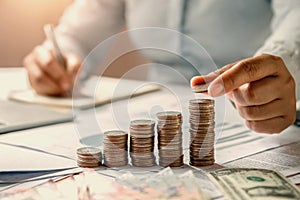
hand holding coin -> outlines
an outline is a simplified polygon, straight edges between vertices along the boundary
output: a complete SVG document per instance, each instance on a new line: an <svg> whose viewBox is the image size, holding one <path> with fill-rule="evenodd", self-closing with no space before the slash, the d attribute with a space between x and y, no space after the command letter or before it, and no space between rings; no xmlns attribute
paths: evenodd
<svg viewBox="0 0 300 200"><path fill-rule="evenodd" d="M210 84L217 76L216 74L210 74L206 76L196 76L191 79L191 88L194 93L203 93L207 94L208 93L208 89Z"/></svg>
<svg viewBox="0 0 300 200"><path fill-rule="evenodd" d="M207 76L195 77L191 80L191 87L205 83L210 83L206 93L213 97L217 97L225 94L234 102L239 113L245 120L248 127L256 132L269 133L279 133L290 125L295 121L296 111L295 82L282 59L276 56L265 54L245 59L235 63L227 65L213 73L208 74Z"/></svg>

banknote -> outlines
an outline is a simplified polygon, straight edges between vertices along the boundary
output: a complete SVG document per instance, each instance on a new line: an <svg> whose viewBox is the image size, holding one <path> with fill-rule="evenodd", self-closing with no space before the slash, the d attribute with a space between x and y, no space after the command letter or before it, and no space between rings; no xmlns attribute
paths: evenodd
<svg viewBox="0 0 300 200"><path fill-rule="evenodd" d="M228 199L235 200L274 200L278 199L283 200L287 199L291 200L295 199L300 200L300 192L298 188L287 180L284 176L275 171L265 169L243 168L227 168L218 170L208 173L208 177L216 184L217 184L227 197Z"/></svg>
<svg viewBox="0 0 300 200"><path fill-rule="evenodd" d="M141 199L146 200L151 199L162 199L166 200L177 199L175 200L181 199L190 200L188 199L207 200L210 198L201 190L197 180L192 171L188 171L182 174L178 175L174 173L172 169L168 167L156 174L148 175L132 175L128 173L121 176L117 178L117 182L121 185L126 187L126 190L130 189L130 193L122 189L122 194L118 194L119 196L122 195L124 197L129 194L130 194L132 198L132 194L138 195Z"/></svg>

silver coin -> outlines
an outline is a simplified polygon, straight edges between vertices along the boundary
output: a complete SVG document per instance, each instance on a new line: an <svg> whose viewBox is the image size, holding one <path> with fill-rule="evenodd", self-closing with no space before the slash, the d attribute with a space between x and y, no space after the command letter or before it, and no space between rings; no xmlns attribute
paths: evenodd
<svg viewBox="0 0 300 200"><path fill-rule="evenodd" d="M114 131L110 131L104 132L104 136L107 137L115 137L119 138L122 137L126 137L128 135L127 132L125 132L121 130L112 130Z"/></svg>
<svg viewBox="0 0 300 200"><path fill-rule="evenodd" d="M201 93L208 92L208 88L210 84L211 83L204 83L200 85L191 86L193 87L191 88L194 93Z"/></svg>
<svg viewBox="0 0 300 200"><path fill-rule="evenodd" d="M182 118L182 114L180 112L176 111L166 111L164 112L160 112L156 114L157 118L160 120L170 120L174 119L175 120L180 119Z"/></svg>
<svg viewBox="0 0 300 200"><path fill-rule="evenodd" d="M93 147L82 147L77 149L77 154L84 155L90 155L101 154L101 150L97 148Z"/></svg>
<svg viewBox="0 0 300 200"><path fill-rule="evenodd" d="M140 119L142 120L135 120L131 121L130 126L130 127L143 128L154 127L155 123L155 121L150 120L146 120Z"/></svg>
<svg viewBox="0 0 300 200"><path fill-rule="evenodd" d="M206 98L203 98L199 99L193 99L189 101L189 104L214 104L214 100L212 99Z"/></svg>

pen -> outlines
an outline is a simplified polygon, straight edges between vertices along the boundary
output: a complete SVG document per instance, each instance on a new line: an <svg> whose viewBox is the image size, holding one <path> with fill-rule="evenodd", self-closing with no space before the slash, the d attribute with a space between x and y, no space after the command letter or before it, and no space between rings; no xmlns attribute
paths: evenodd
<svg viewBox="0 0 300 200"><path fill-rule="evenodd" d="M53 25L49 24L46 24L44 27L44 32L47 39L51 44L53 49L53 53L55 57L62 66L63 66L65 70L67 66L66 64L66 60L64 58L60 49L57 41L55 36L54 29ZM71 91L68 91L68 96L70 92Z"/></svg>
<svg viewBox="0 0 300 200"><path fill-rule="evenodd" d="M65 69L66 67L66 62L63 56L59 47L55 36L54 31L53 25L47 24L44 27L44 32L48 41L50 41L53 48L53 52L56 59L62 64Z"/></svg>

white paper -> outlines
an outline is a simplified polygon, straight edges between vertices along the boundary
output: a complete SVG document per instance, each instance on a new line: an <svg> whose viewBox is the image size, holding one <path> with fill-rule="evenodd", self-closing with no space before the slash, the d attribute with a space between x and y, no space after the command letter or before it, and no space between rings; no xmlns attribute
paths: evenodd
<svg viewBox="0 0 300 200"><path fill-rule="evenodd" d="M300 174L290 177L287 178L294 184L300 184Z"/></svg>
<svg viewBox="0 0 300 200"><path fill-rule="evenodd" d="M286 176L292 176L300 173L300 165L298 165L298 166L286 169L287 170L282 170L281 173ZM298 158L300 157L296 158L296 159L300 159Z"/></svg>
<svg viewBox="0 0 300 200"><path fill-rule="evenodd" d="M61 169L65 169L73 167L76 167L76 161L47 154L16 147L0 144L0 150L1 148L0 154L1 162L0 167L0 171L5 171L30 170L46 170Z"/></svg>
<svg viewBox="0 0 300 200"><path fill-rule="evenodd" d="M226 100L225 108L226 106L226 112L225 121L227 125L222 128L226 129L220 133L222 134L217 135L216 146L216 162L219 164L223 164L258 153L284 145L290 144L297 141L300 141L299 132L299 128L291 126L280 134L270 135L269 134L257 133L248 129L239 115L236 109Z"/></svg>
<svg viewBox="0 0 300 200"><path fill-rule="evenodd" d="M118 100L133 96L135 96L159 90L159 86L151 84L146 82L134 80L124 79L111 78L107 77L91 77L87 82L85 86L82 87L80 93L84 94L79 97L71 97L67 98L55 97L50 97L42 96L37 94L31 89L16 91L11 91L9 95L10 99L19 101L23 102L41 104L51 106L67 107L70 108L75 107L84 109L105 104L110 102L113 100Z"/></svg>

